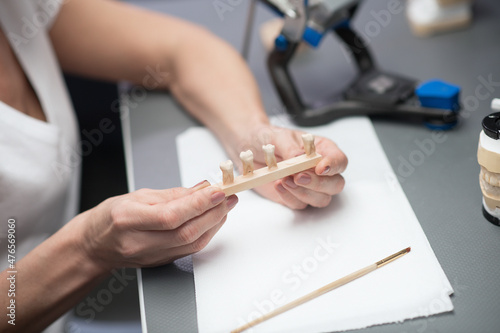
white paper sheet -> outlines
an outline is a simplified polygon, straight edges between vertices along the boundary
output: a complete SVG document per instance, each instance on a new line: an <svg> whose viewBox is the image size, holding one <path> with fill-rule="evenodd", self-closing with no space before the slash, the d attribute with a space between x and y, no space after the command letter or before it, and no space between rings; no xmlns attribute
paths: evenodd
<svg viewBox="0 0 500 333"><path fill-rule="evenodd" d="M225 225L205 249L193 257L199 332L227 332L307 293L409 246L413 249L408 255L361 278L301 306L258 325L248 332L321 332L354 329L450 311L454 308L449 296L453 291L424 234L389 164L369 119L362 117L344 119L321 127L307 128L308 132L330 138L336 142L349 158L348 170L344 173L346 187L327 208L293 211L262 198L252 191L239 193L239 203L231 212ZM217 140L205 128L192 128L180 135L177 140L182 181L184 186L192 186L205 178L214 183L220 181L218 164L227 158ZM278 119L281 125L292 127L286 120Z"/></svg>

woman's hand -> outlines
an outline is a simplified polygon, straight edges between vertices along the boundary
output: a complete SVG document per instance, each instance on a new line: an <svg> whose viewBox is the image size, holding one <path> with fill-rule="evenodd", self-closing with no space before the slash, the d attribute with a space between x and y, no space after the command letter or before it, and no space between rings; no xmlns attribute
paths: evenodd
<svg viewBox="0 0 500 333"><path fill-rule="evenodd" d="M108 199L94 208L80 215L76 218L83 230L84 249L88 256L106 270L118 267L134 267L155 266L171 262L176 259L199 251L205 247L226 220L227 213L236 205L238 198L234 195L227 198L218 188L209 187L209 183L205 181L192 188L176 188L164 190L142 189L132 193Z"/></svg>
<svg viewBox="0 0 500 333"><path fill-rule="evenodd" d="M324 156L316 167L278 180L273 183L264 185L254 190L263 196L293 209L303 209L309 205L315 207L324 207L329 204L333 196L341 192L345 183L344 178L340 175L347 167L347 158L334 142L323 137L315 137L316 152ZM262 145L272 143L275 147L275 154L278 162L300 155L304 154L304 148L301 136L304 132L272 126L264 126L253 132L250 139L245 140L236 147L229 148L234 161L240 160L236 157L237 152L249 149L254 152L254 164L256 169L265 166L264 156L262 150Z"/></svg>

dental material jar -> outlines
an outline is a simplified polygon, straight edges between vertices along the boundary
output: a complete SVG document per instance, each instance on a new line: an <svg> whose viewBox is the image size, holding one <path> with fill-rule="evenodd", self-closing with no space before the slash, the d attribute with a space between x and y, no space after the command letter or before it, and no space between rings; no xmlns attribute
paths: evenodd
<svg viewBox="0 0 500 333"><path fill-rule="evenodd" d="M483 197L482 208L483 214L487 220L500 227L500 112L496 112L485 117L482 122L483 129L480 134L478 148L478 162L481 167L479 181ZM492 109L500 111L500 99L494 99L492 102Z"/></svg>

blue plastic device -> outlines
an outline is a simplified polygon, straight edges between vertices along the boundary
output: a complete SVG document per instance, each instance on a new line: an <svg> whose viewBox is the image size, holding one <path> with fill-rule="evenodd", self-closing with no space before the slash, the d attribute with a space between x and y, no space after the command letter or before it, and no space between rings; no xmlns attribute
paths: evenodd
<svg viewBox="0 0 500 333"><path fill-rule="evenodd" d="M415 93L418 97L421 104L424 107L454 110L455 111L459 109L459 101L460 87L437 79L430 80L421 84L416 88Z"/></svg>

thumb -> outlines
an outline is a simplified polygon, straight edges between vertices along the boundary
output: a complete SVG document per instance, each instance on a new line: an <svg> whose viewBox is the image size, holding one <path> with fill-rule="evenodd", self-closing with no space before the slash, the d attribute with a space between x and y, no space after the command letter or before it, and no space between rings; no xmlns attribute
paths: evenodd
<svg viewBox="0 0 500 333"><path fill-rule="evenodd" d="M168 202L184 197L188 196L198 191L211 185L208 181L205 180L189 188L179 187L160 190L148 190L148 200L150 204L164 202Z"/></svg>

